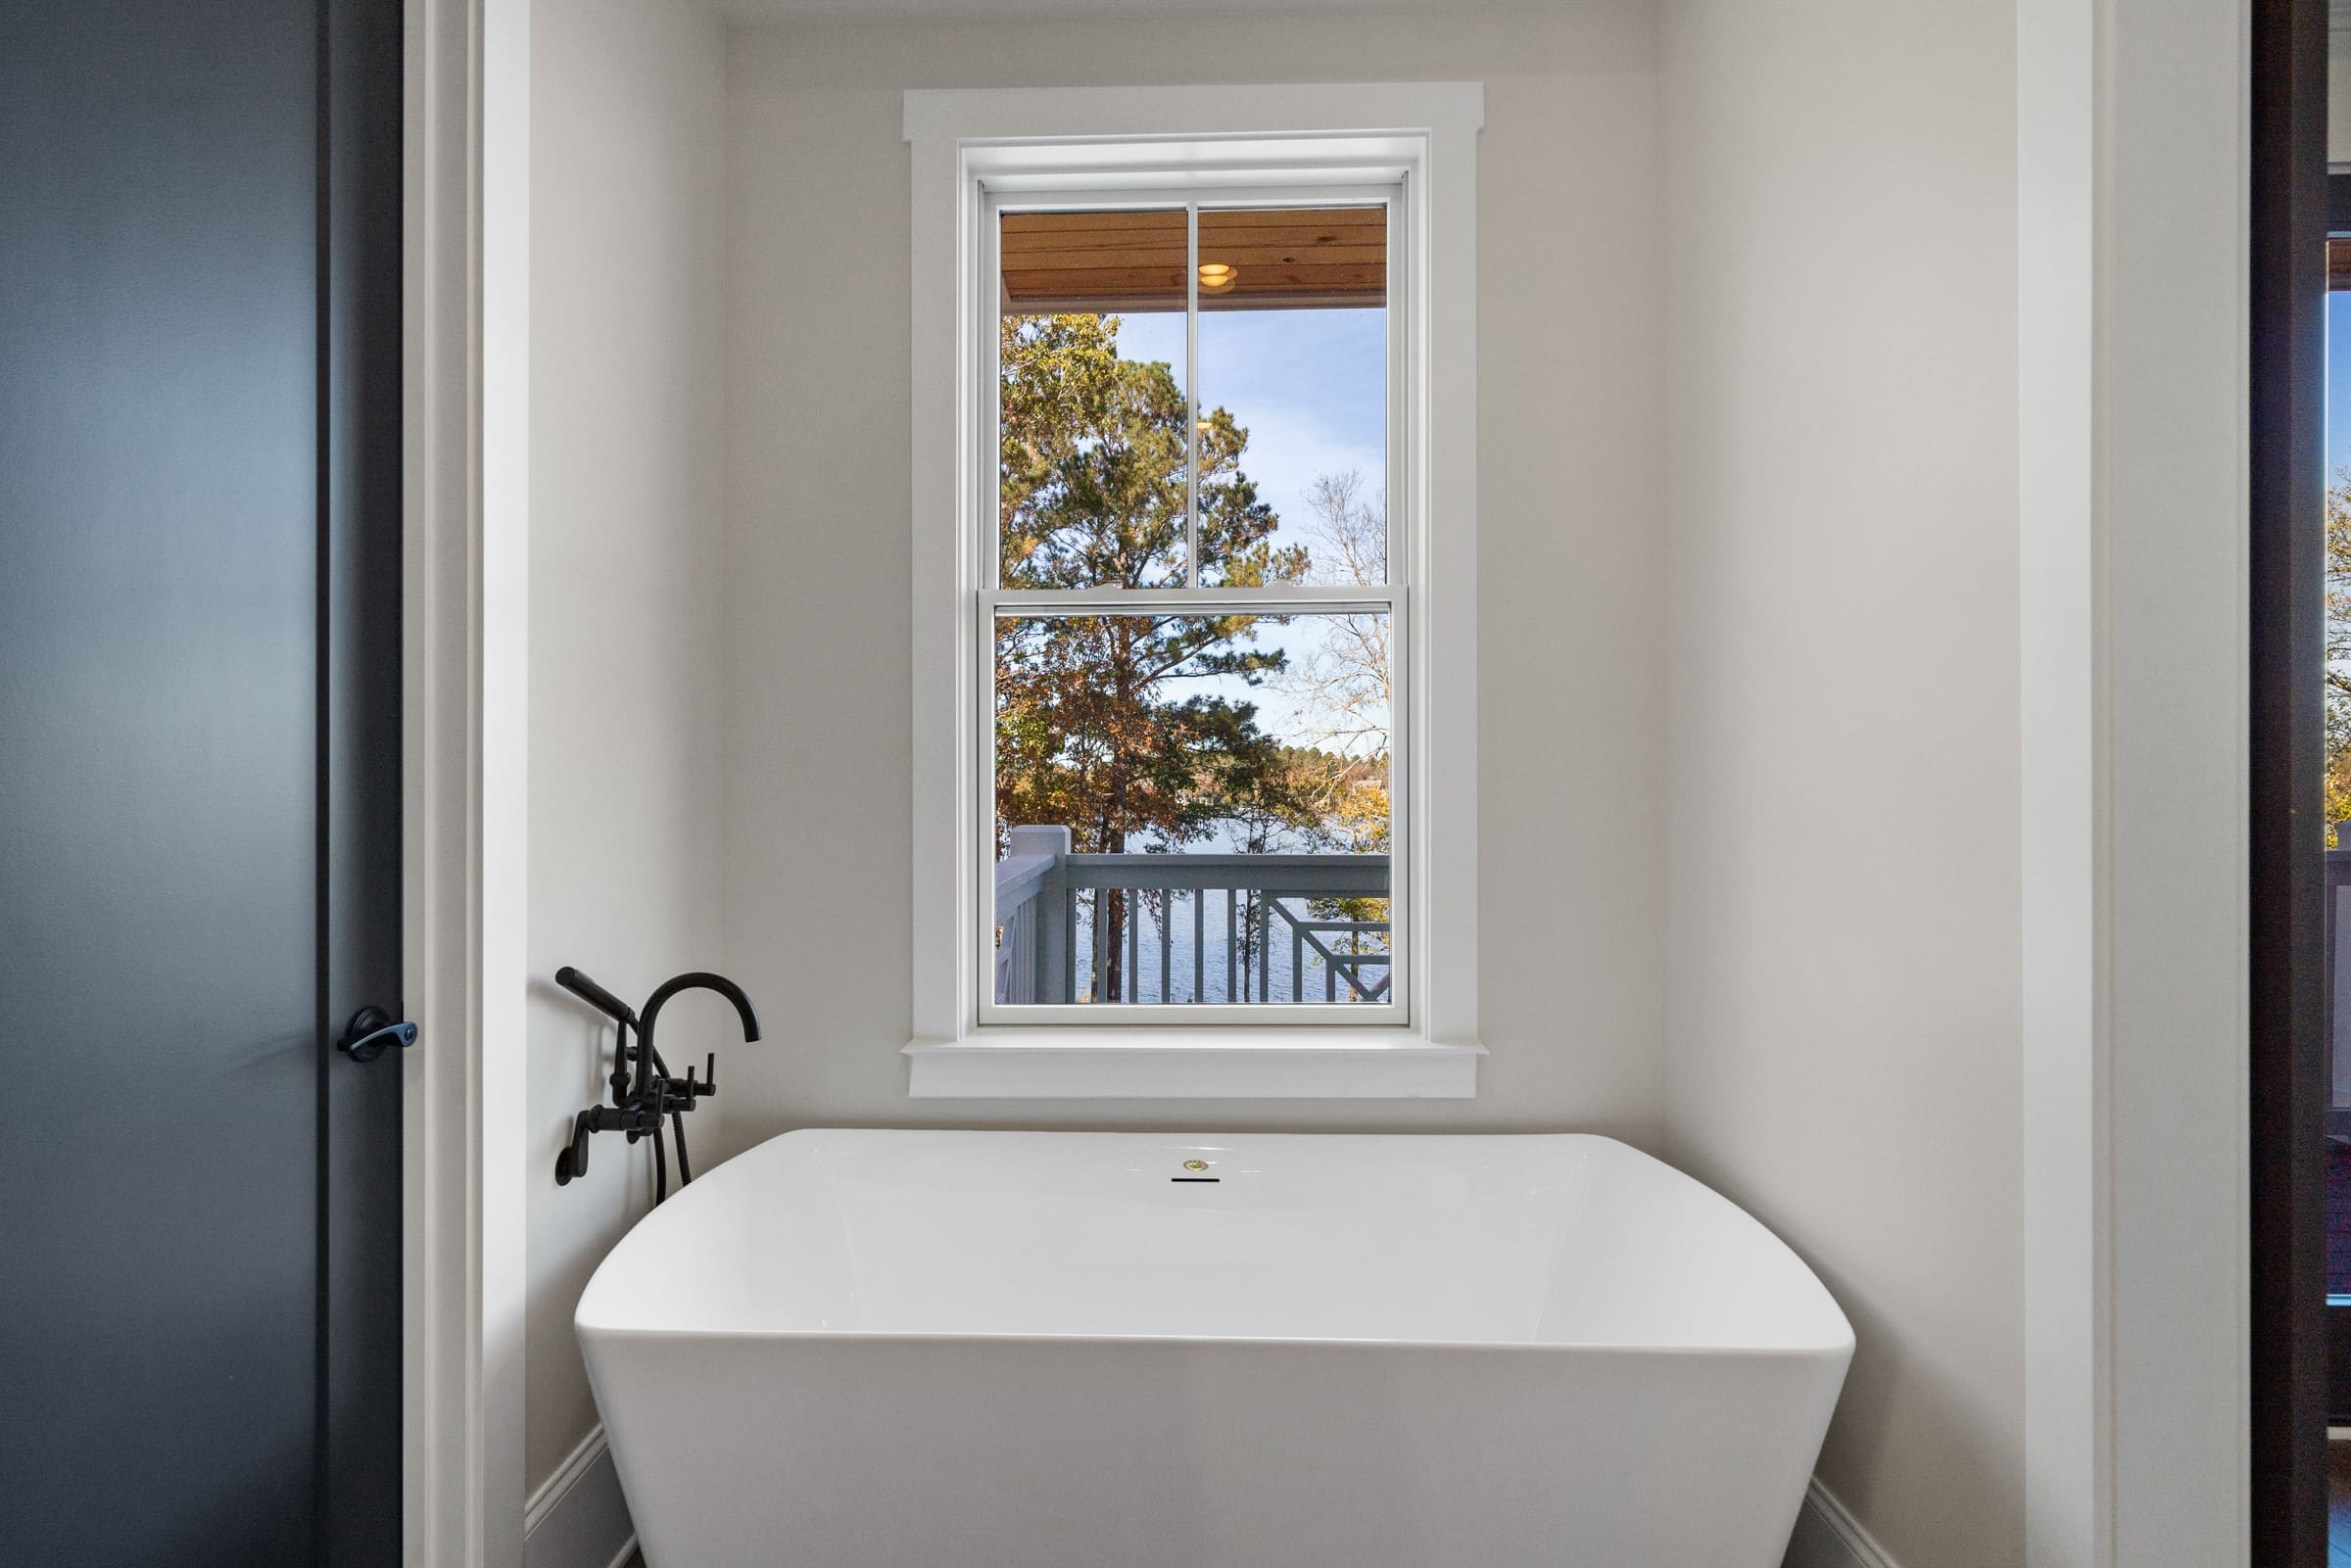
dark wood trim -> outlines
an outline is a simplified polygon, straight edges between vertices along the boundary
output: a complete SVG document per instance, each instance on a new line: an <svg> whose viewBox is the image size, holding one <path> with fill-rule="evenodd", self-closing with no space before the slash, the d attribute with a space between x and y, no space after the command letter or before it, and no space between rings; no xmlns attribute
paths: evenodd
<svg viewBox="0 0 2351 1568"><path fill-rule="evenodd" d="M2330 292L2351 291L2351 173L2329 172L2327 176L2327 286Z"/></svg>
<svg viewBox="0 0 2351 1568"><path fill-rule="evenodd" d="M2327 230L2330 235L2351 235L2351 173L2337 173L2329 172L2327 176Z"/></svg>
<svg viewBox="0 0 2351 1568"><path fill-rule="evenodd" d="M2329 1382L2330 1390L2328 1420L2331 1425L2351 1425L2351 1413L2336 1407L2339 1398L2330 1392L2345 1386L2338 1372L2351 1366L2351 1303L2339 1306L2330 1301L2326 1313L2326 1333L2330 1373Z"/></svg>
<svg viewBox="0 0 2351 1568"><path fill-rule="evenodd" d="M401 843L403 499L403 10L400 0L315 0L318 34L317 157L318 888L319 1237L317 1564L334 1568L398 1568L403 1560L403 1431L402 1075L398 1061L356 1062L330 1048L359 1010L372 1005L402 1016L402 852Z"/></svg>
<svg viewBox="0 0 2351 1568"><path fill-rule="evenodd" d="M2325 1125L2329 1170L2336 1144L2351 1141L2351 1110L2334 1106L2331 1000L2334 994L2334 962L2337 955L2337 927L2342 893L2351 889L2351 838L2327 852L2323 917L2325 992L2329 1008L2325 1080ZM2330 1259L2327 1268L2328 1296L2326 1316L2327 1378L2327 1417L2329 1427L2351 1425L2351 1299L2332 1295L2334 1279ZM2330 1173L2323 1190L2323 1203L2332 1203ZM2330 176L2330 193L2341 188L2341 176ZM2339 242L2330 240L2330 253Z"/></svg>
<svg viewBox="0 0 2351 1568"><path fill-rule="evenodd" d="M2327 1319L2324 1275L2325 980L2323 815L2325 242L2330 215L2326 161L2327 0L2256 0L2253 8L2250 199L2250 921L2251 1561L2261 1568L2318 1568L2327 1561Z"/></svg>

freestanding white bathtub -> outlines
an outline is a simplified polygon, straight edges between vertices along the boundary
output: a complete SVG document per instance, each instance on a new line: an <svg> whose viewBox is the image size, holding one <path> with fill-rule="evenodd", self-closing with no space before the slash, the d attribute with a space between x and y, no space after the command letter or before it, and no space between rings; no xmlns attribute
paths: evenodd
<svg viewBox="0 0 2351 1568"><path fill-rule="evenodd" d="M805 1131L782 1136L707 1173L640 1223L604 1260L575 1318L648 1568L1778 1568L1853 1346L1849 1325L1814 1275L1760 1224L1699 1183L1618 1142L1592 1136L1363 1136Z"/></svg>

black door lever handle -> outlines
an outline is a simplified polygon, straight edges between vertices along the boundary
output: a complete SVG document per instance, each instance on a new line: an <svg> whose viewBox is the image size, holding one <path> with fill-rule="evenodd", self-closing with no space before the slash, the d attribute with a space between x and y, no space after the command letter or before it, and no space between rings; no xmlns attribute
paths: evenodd
<svg viewBox="0 0 2351 1568"><path fill-rule="evenodd" d="M408 1022L395 1022L390 1014L379 1008L370 1006L361 1009L354 1015L336 1048L358 1064L371 1062L392 1046L407 1048L414 1043L418 1033L417 1025Z"/></svg>

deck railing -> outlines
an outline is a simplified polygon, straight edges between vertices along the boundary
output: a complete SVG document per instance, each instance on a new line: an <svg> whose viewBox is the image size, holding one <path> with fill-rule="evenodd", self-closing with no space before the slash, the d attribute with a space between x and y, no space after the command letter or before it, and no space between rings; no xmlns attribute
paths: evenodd
<svg viewBox="0 0 2351 1568"><path fill-rule="evenodd" d="M1389 896L1389 857L1380 854L1071 853L1066 828L1015 828L995 873L996 1000L1002 1003L1107 1003L1378 1002L1390 995L1393 974L1389 921L1333 914L1333 905Z"/></svg>

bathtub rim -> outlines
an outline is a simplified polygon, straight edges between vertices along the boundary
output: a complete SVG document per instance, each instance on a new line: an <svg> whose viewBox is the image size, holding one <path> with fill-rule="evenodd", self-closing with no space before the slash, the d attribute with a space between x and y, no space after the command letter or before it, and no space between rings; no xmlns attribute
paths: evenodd
<svg viewBox="0 0 2351 1568"><path fill-rule="evenodd" d="M1754 1359L1850 1359L1858 1343L1849 1316L1811 1265L1772 1228L1725 1194L1660 1158L1608 1134L1563 1130L1496 1132L1384 1132L1263 1130L1213 1132L1178 1129L1135 1131L1083 1128L823 1127L791 1128L747 1147L639 1218L602 1259L576 1302L571 1324L579 1342L673 1340L810 1344L1005 1346L1331 1348L1367 1351L1424 1351ZM788 1141L849 1137L1116 1138L1213 1148L1216 1140L1381 1140L1479 1143L1569 1140L1609 1144L1701 1189L1770 1239L1809 1280L1841 1332L1796 1343L1749 1344L1710 1339L1680 1343L1271 1335L808 1328L655 1326L590 1319L599 1279L670 1206L693 1202L694 1188L757 1152Z"/></svg>
<svg viewBox="0 0 2351 1568"><path fill-rule="evenodd" d="M1011 1332L620 1327L583 1323L575 1311L574 1328L583 1340L666 1340L707 1342L801 1342L823 1344L998 1346L1061 1346L1105 1349L1124 1347L1318 1349L1395 1352L1491 1352L1521 1355L1535 1353L1585 1355L1810 1360L1852 1353L1857 1344L1848 1322L1841 1342L1810 1345L1747 1346L1715 1343L1665 1344L1591 1341L1578 1342L1342 1337Z"/></svg>

